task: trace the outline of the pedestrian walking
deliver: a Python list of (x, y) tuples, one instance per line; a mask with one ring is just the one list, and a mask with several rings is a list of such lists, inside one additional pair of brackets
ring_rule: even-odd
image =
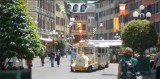
[(160, 50), (159, 46), (156, 48), (157, 52), (157, 53), (154, 60), (153, 68), (151, 69), (155, 69), (156, 67), (156, 79), (160, 79)]
[(50, 55), (51, 67), (54, 67), (54, 65), (55, 53), (53, 51)]
[(132, 64), (133, 64), (133, 68), (131, 72), (130, 70), (131, 74), (133, 74), (133, 76), (134, 77), (130, 78), (129, 79), (136, 79), (136, 75), (135, 70), (136, 65), (138, 62), (138, 60), (132, 57), (133, 53), (132, 49), (128, 47), (125, 49), (125, 50), (124, 54), (120, 61), (119, 60), (118, 70), (118, 74), (117, 79), (128, 79), (128, 77), (128, 70), (129, 72), (128, 68), (129, 70), (128, 65), (129, 61), (131, 65)]
[(44, 63), (45, 55), (45, 51), (46, 50), (42, 49), (42, 52), (39, 57), (40, 57), (41, 61), (41, 66), (44, 66), (45, 62)]
[(56, 58), (54, 59), (58, 62), (57, 63), (58, 68), (60, 64), (60, 50), (58, 50), (58, 52), (56, 54)]

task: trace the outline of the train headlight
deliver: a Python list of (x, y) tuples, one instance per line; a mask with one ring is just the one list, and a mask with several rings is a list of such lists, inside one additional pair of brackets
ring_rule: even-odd
[(88, 67), (88, 64), (85, 64), (85, 67)]
[(75, 65), (75, 63), (71, 64), (72, 67), (76, 66)]

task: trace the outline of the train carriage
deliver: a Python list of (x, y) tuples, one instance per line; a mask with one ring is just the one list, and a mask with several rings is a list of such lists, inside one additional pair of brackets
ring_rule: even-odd
[(90, 72), (94, 70), (101, 69), (102, 69), (109, 66), (109, 61), (108, 50), (109, 46), (121, 45), (121, 41), (113, 40), (90, 40), (84, 41), (85, 40), (81, 41), (73, 46), (74, 50), (75, 50), (73, 54), (72, 52), (71, 59), (71, 69), (72, 73), (74, 71), (86, 71)]

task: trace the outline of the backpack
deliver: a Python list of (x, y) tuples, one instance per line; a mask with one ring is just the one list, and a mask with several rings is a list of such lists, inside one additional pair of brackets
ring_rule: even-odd
[(133, 59), (132, 57), (130, 61), (125, 61), (124, 59), (124, 61), (126, 65), (126, 71), (127, 69), (125, 79), (136, 79), (135, 65)]

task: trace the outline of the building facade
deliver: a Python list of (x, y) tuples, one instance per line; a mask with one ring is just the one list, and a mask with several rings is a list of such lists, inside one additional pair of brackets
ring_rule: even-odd
[[(69, 34), (69, 30), (67, 26), (68, 22), (68, 17), (66, 15), (64, 1), (62, 0), (26, 0), (26, 1), (28, 5), (28, 7), (27, 7), (35, 23), (36, 23), (38, 32), (39, 32), (40, 38), (41, 39), (43, 44), (44, 44), (45, 46), (47, 41), (51, 41), (54, 38), (61, 38), (65, 40), (66, 40), (66, 36), (68, 32)], [(49, 46), (47, 46), (47, 51), (48, 53), (52, 52), (52, 48)]]
[[(96, 24), (97, 30), (96, 37), (98, 40), (101, 36), (105, 39), (114, 39), (115, 32), (114, 31), (114, 18), (117, 17), (119, 18), (119, 24), (120, 22), (119, 28), (120, 28), (119, 32), (120, 32), (122, 28), (123, 29), (124, 24), (129, 21), (134, 19), (133, 14), (134, 11), (138, 11), (139, 13), (144, 12), (142, 13), (151, 12), (152, 15), (150, 19), (149, 20), (154, 23), (154, 25), (160, 40), (160, 27), (159, 23), (160, 20), (158, 16), (160, 15), (159, 11), (160, 6), (158, 5), (160, 5), (160, 1), (158, 0), (99, 0), (95, 3), (96, 7), (96, 11), (95, 9), (96, 15)], [(126, 16), (121, 15), (120, 17), (119, 14), (119, 4), (126, 4)], [(142, 11), (140, 11), (139, 7), (141, 6), (139, 5), (144, 5), (145, 7), (146, 8)], [(99, 28), (101, 22), (102, 24), (103, 22), (103, 29)]]
[(107, 40), (109, 39), (113, 39), (114, 32), (113, 31), (113, 18), (116, 16), (114, 12), (115, 4), (116, 1), (120, 1), (118, 0), (100, 0), (95, 3), (96, 7), (95, 11), (96, 13), (96, 18), (95, 16), (96, 20), (95, 18), (97, 31), (96, 34), (96, 39), (103, 39)]
[(26, 0), (28, 4), (28, 9), (30, 13), (33, 18), (33, 19), (37, 25), (37, 28), (39, 32), (41, 37), (44, 38), (50, 38), (51, 35), (53, 35), (53, 31), (54, 29), (57, 34), (57, 38), (59, 35), (59, 37), (63, 37), (65, 40), (65, 34), (69, 33), (68, 32), (67, 27), (68, 20), (65, 11), (64, 1), (62, 0)]
[(95, 6), (94, 2), (96, 1), (88, 1), (87, 3), (86, 14), (87, 12), (88, 26), (88, 32), (87, 36), (88, 34), (88, 39), (95, 39), (94, 34), (95, 36), (96, 31), (95, 20)]
[[(71, 29), (71, 31), (70, 35), (74, 36), (75, 39), (74, 39), (73, 43), (78, 42), (82, 39), (88, 39), (88, 27), (87, 29), (88, 24), (87, 19), (87, 15), (85, 11), (87, 6), (86, 3), (67, 3), (68, 9), (68, 10), (72, 12), (70, 18), (74, 18), (75, 19), (73, 24), (72, 25), (70, 31)], [(81, 29), (81, 35), (79, 32)]]

